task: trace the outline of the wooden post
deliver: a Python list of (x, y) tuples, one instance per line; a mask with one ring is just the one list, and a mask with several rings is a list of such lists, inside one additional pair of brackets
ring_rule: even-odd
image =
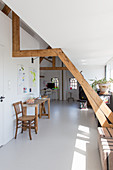
[(13, 41), (13, 56), (14, 54), (14, 53), (20, 51), (20, 20), (18, 16), (13, 12), (12, 13), (12, 27), (13, 37), (12, 35)]

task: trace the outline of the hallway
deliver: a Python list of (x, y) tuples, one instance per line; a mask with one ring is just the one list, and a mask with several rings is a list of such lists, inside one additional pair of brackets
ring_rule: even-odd
[(90, 108), (88, 111), (84, 110), (80, 110), (78, 107), (78, 103), (69, 103), (65, 101), (51, 101), (51, 116), (50, 120), (45, 118), (39, 119), (39, 130), (37, 136), (32, 130), (32, 136), (33, 140), (30, 142), (28, 132), (24, 132), (24, 134), (20, 134), (17, 136), (17, 140), (14, 139), (0, 149), (0, 169), (3, 170), (9, 170), (7, 169), (16, 170), (56, 170), (101, 170), (100, 159), (98, 150), (97, 139), (97, 127), (95, 118), (92, 110)]

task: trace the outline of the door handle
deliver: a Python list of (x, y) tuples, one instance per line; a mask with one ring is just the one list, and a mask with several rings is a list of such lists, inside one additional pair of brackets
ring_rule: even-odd
[(3, 96), (0, 97), (0, 102), (3, 102), (3, 98), (4, 99), (6, 98)]

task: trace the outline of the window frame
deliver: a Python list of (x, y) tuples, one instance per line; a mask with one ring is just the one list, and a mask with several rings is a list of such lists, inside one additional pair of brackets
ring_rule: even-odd
[[(57, 88), (58, 90), (59, 86), (59, 78), (57, 77), (53, 77), (52, 79), (51, 77), (51, 82), (54, 83), (55, 83), (55, 88)], [(55, 80), (54, 82), (53, 79), (57, 79), (57, 81)]]
[(72, 90), (77, 90), (78, 86), (78, 82), (77, 82), (76, 78), (72, 77), (70, 78), (69, 79), (69, 89)]

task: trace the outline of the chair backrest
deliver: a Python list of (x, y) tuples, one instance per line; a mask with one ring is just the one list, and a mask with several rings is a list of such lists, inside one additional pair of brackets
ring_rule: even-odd
[(22, 101), (18, 101), (20, 102), (13, 103), (14, 109), (15, 109), (16, 117), (18, 120), (18, 115), (23, 113), (23, 108)]

